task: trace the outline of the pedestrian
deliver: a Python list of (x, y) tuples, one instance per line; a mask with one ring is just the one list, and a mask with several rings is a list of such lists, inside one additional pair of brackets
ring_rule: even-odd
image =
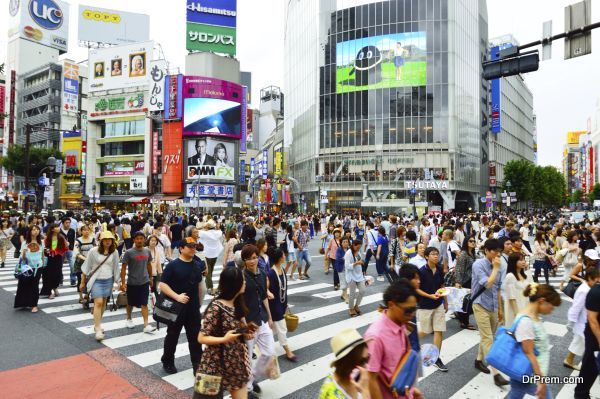
[(223, 233), (218, 228), (217, 230), (215, 221), (211, 219), (205, 225), (205, 229), (199, 231), (199, 241), (204, 247), (204, 254), (206, 258), (207, 269), (206, 280), (206, 284), (209, 295), (214, 295), (213, 288), (212, 275), (217, 259), (223, 251)]
[(508, 257), (507, 273), (503, 283), (505, 296), (503, 297), (504, 311), (504, 325), (508, 327), (512, 326), (517, 314), (528, 304), (527, 298), (523, 294), (524, 290), (531, 281), (525, 271), (527, 264), (524, 256), (520, 253), (513, 253)]
[(169, 374), (178, 373), (175, 364), (175, 353), (181, 331), (185, 327), (191, 363), (195, 374), (202, 355), (202, 347), (198, 340), (201, 325), (200, 304), (200, 297), (202, 274), (199, 263), (194, 262), (197, 244), (195, 238), (187, 237), (179, 242), (179, 257), (169, 262), (163, 271), (159, 289), (165, 296), (184, 305), (176, 321), (168, 326), (161, 361), (164, 371)]
[(384, 277), (387, 271), (387, 267), (389, 251), (389, 240), (383, 227), (379, 227), (378, 232), (377, 242), (376, 259), (376, 268), (378, 276), (376, 280), (382, 282), (386, 280)]
[(82, 277), (80, 285), (80, 289), (83, 293), (86, 287), (90, 297), (94, 302), (93, 315), (95, 336), (96, 340), (101, 341), (104, 339), (104, 332), (101, 326), (101, 321), (105, 310), (108, 297), (110, 297), (113, 291), (113, 284), (118, 284), (120, 281), (118, 252), (116, 250), (116, 241), (113, 235), (108, 232), (103, 232), (99, 237), (99, 246), (91, 249), (82, 266)]
[[(555, 307), (560, 306), (561, 300), (559, 293), (551, 286), (537, 283), (531, 283), (527, 287), (522, 294), (528, 298), (528, 305), (516, 316), (514, 338), (520, 343), (523, 351), (531, 364), (535, 376), (548, 376), (550, 357), (550, 340), (540, 316), (551, 314)], [(509, 399), (521, 399), (528, 395), (549, 399), (552, 398), (551, 388), (544, 382), (529, 383), (511, 378), (510, 383), (511, 389), (508, 396)]]
[(46, 265), (43, 269), (42, 274), (43, 283), (40, 295), (53, 299), (59, 295), (58, 288), (62, 281), (62, 270), (64, 255), (69, 249), (69, 244), (60, 232), (60, 228), (55, 222), (49, 226), (47, 235), (44, 242), (44, 247), (45, 255), (48, 259)]
[(566, 254), (563, 258), (562, 264), (564, 268), (564, 273), (563, 278), (560, 283), (559, 290), (563, 290), (563, 285), (569, 281), (571, 272), (573, 268), (577, 265), (580, 253), (582, 252), (578, 244), (579, 237), (576, 231), (571, 231), (567, 233), (566, 242), (564, 242), (561, 248), (558, 249), (566, 250)]
[(158, 284), (160, 283), (163, 270), (163, 266), (166, 262), (166, 257), (164, 252), (164, 248), (159, 244), (160, 242), (157, 236), (152, 235), (146, 240), (146, 245), (150, 251), (152, 272), (151, 276), (152, 282), (152, 292), (158, 297)]
[(77, 290), (79, 294), (79, 301), (82, 305), (87, 304), (87, 300), (84, 299), (83, 294), (83, 290), (80, 290), (82, 278), (82, 266), (89, 254), (90, 250), (96, 246), (96, 241), (88, 225), (82, 224), (80, 231), (80, 237), (76, 238), (74, 249), (75, 262), (74, 269), (77, 280)]
[[(444, 285), (444, 275), (442, 269), (439, 265), (439, 253), (434, 247), (426, 248), (425, 257), (427, 264), (419, 269), (420, 283), (420, 288), (416, 290), (418, 297), (418, 306), (417, 317), (420, 327), (420, 338), (433, 333), (433, 343), (441, 353), (443, 334), (446, 330), (445, 314), (448, 310), (448, 304), (438, 292)], [(434, 365), (441, 371), (447, 372), (448, 368), (443, 362), (440, 356)]]
[(275, 297), (269, 292), (267, 283), (268, 279), (266, 274), (262, 270), (258, 268), (258, 262), (259, 254), (256, 246), (248, 244), (243, 247), (241, 254), (242, 259), (244, 262), (244, 274), (246, 282), (246, 289), (244, 293), (244, 299), (249, 311), (246, 320), (255, 323), (258, 327), (252, 339), (247, 341), (249, 358), (254, 351), (254, 346), (257, 345), (262, 358), (254, 365), (252, 376), (247, 386), (249, 398), (255, 398), (260, 392), (260, 387), (254, 380), (254, 376), (258, 373), (257, 365), (266, 363), (265, 359), (269, 359), (275, 354), (273, 333), (272, 329), (273, 323), (272, 317), (270, 311), (268, 300)]
[(406, 230), (404, 226), (397, 226), (396, 231), (395, 238), (391, 241), (389, 259), (390, 257), (390, 265), (394, 270), (398, 274), (401, 267), (404, 263), (404, 255), (405, 238)]
[(267, 273), (269, 281), (269, 290), (273, 296), (273, 299), (269, 299), (269, 307), (273, 323), (273, 332), (277, 335), (278, 341), (284, 350), (286, 355), (286, 359), (294, 363), (298, 361), (296, 355), (290, 350), (287, 338), (287, 327), (285, 318), (285, 314), (288, 309), (288, 297), (287, 292), (288, 288), (287, 281), (287, 277), (283, 267), (285, 263), (285, 255), (281, 249), (277, 248), (272, 252), (270, 263), (272, 266)]
[(224, 254), (223, 263), (225, 266), (228, 262), (233, 261), (234, 255), (233, 247), (240, 242), (237, 237), (237, 231), (234, 229), (228, 229), (225, 235), (225, 242), (223, 254)]
[[(341, 331), (330, 340), (331, 349), (335, 357), (330, 366), (334, 369), (326, 378), (321, 386), (318, 399), (370, 399), (369, 376), (366, 366), (369, 360), (369, 353), (367, 343), (356, 329), (349, 328)], [(352, 374), (358, 369), (358, 375)], [(362, 246), (362, 241), (358, 241)], [(360, 272), (362, 275), (362, 268)]]
[[(347, 281), (349, 299), (348, 301), (350, 318), (361, 314), (360, 306), (365, 292), (365, 277), (362, 273), (362, 266), (364, 262), (361, 258), (360, 253), (362, 242), (358, 240), (354, 240), (349, 248), (345, 251), (344, 258), (345, 273), (341, 277)], [(346, 243), (348, 242), (343, 240), (342, 244)]]
[(546, 285), (549, 285), (549, 271), (550, 265), (548, 259), (548, 250), (549, 248), (546, 240), (544, 237), (544, 231), (540, 228), (536, 233), (533, 250), (534, 260), (534, 273), (533, 278), (534, 282), (538, 283), (538, 278), (543, 269), (544, 276), (546, 281)]
[(308, 223), (305, 219), (301, 221), (300, 228), (297, 233), (298, 256), (297, 257), (299, 277), (300, 280), (309, 279), (308, 271), (312, 264), (308, 244), (310, 240), (310, 235), (308, 231)]
[(74, 249), (76, 234), (76, 230), (71, 226), (71, 218), (65, 216), (62, 220), (60, 228), (60, 234), (67, 240), (69, 249), (65, 252), (64, 256), (69, 265), (70, 273), (70, 285), (73, 287), (77, 285), (77, 278), (76, 273), (74, 269), (75, 262)]
[(417, 310), (417, 295), (414, 288), (405, 279), (391, 284), (386, 289), (383, 296), (382, 314), (370, 325), (365, 334), (365, 339), (368, 343), (369, 360), (366, 367), (369, 373), (369, 381), (371, 399), (415, 398), (413, 399), (423, 399), (421, 391), (413, 385), (408, 388), (408, 392), (399, 392), (394, 395), (388, 385), (393, 376), (394, 372), (404, 356), (411, 348), (409, 337), (408, 324), (414, 316)]
[(126, 327), (130, 329), (135, 328), (135, 324), (132, 319), (132, 315), (133, 307), (141, 308), (144, 326), (143, 333), (152, 333), (156, 330), (155, 326), (149, 324), (148, 317), (148, 301), (150, 289), (154, 286), (151, 277), (153, 275), (152, 264), (152, 258), (150, 250), (144, 246), (145, 242), (145, 235), (141, 232), (135, 232), (133, 236), (133, 247), (125, 252), (122, 257), (121, 278), (121, 283), (120, 290), (127, 293), (126, 320)]
[(487, 367), (483, 362), (492, 344), (496, 329), (499, 323), (503, 322), (503, 310), (500, 304), (500, 291), (502, 283), (500, 273), (500, 254), (502, 250), (502, 246), (498, 239), (488, 239), (483, 246), (485, 256), (475, 261), (472, 267), (472, 299), (474, 316), (478, 326), (480, 337), (479, 347), (477, 357), (474, 364), (476, 369), (486, 374), (492, 373), (495, 385), (500, 386), (508, 385), (510, 383), (500, 375), (496, 369)]
[(585, 307), (586, 298), (592, 287), (600, 281), (600, 273), (597, 267), (590, 267), (586, 269), (585, 278), (585, 282), (578, 287), (575, 293), (572, 304), (568, 312), (568, 318), (567, 329), (573, 333), (573, 337), (568, 349), (568, 353), (562, 364), (566, 367), (575, 370), (580, 370), (580, 368), (574, 361), (574, 356), (583, 356), (585, 348), (585, 338), (584, 333), (587, 320), (587, 311)]
[(328, 260), (329, 265), (333, 268), (333, 276), (334, 290), (338, 290), (340, 287), (340, 278), (339, 274), (338, 269), (342, 270), (344, 269), (339, 267), (336, 269), (337, 250), (341, 248), (341, 235), (342, 233), (340, 229), (334, 229), (332, 233), (333, 237), (329, 241), (327, 246), (325, 250), (325, 256)]
[(14, 304), (14, 308), (31, 308), (32, 313), (38, 313), (39, 289), (39, 282), (42, 275), (43, 266), (45, 262), (44, 245), (41, 238), (41, 229), (37, 226), (32, 226), (28, 231), (21, 246), (21, 259), (26, 260), (29, 267), (31, 267), (33, 272), (31, 276), (19, 276), (16, 294)]
[(366, 224), (366, 229), (364, 242), (365, 262), (363, 266), (363, 274), (367, 275), (366, 274), (369, 262), (372, 257), (376, 257), (377, 249), (377, 238), (378, 232), (375, 228), (373, 222), (369, 221)]
[(178, 247), (179, 243), (183, 238), (183, 233), (184, 227), (178, 222), (178, 218), (176, 216), (172, 216), (170, 221), (171, 223), (169, 229), (171, 237), (171, 249), (173, 250)]
[[(294, 228), (292, 225), (288, 225), (286, 229), (285, 241), (288, 254), (287, 257), (286, 273), (288, 273), (290, 268), (293, 269), (289, 275), (289, 281), (295, 281), (294, 274), (296, 271), (298, 264), (296, 254), (297, 239), (295, 236)], [(301, 277), (301, 273), (299, 273), (299, 277)]]
[(269, 257), (267, 254), (269, 249), (268, 245), (265, 239), (261, 238), (262, 239), (257, 240), (256, 246), (259, 251), (259, 258), (258, 267), (267, 273), (270, 268), (270, 264)]
[(15, 233), (15, 232), (11, 227), (11, 223), (9, 219), (3, 218), (0, 222), (0, 262), (1, 260), (0, 268), (5, 268), (6, 256), (8, 251), (12, 246), (11, 241)]
[(333, 233), (334, 229), (333, 224), (328, 224), (326, 229), (321, 236), (322, 243), (321, 245), (321, 249), (320, 253), (324, 255), (324, 270), (326, 275), (329, 274), (329, 271), (332, 267), (332, 263), (331, 265), (330, 259), (327, 255), (327, 250), (329, 243), (334, 237)]

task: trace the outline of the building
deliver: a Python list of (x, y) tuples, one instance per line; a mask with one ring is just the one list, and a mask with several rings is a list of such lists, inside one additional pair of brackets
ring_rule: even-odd
[[(535, 117), (533, 111), (533, 96), (526, 84), (522, 75), (511, 76), (493, 80), (490, 85), (490, 105), (492, 112), (492, 122), (489, 137), (490, 162), (491, 166), (489, 186), (494, 193), (496, 186), (501, 186), (504, 179), (504, 167), (509, 161), (522, 159), (535, 162), (534, 136), (535, 132)], [(503, 48), (520, 45), (510, 34), (490, 40), (490, 50), (492, 58), (496, 58), (496, 53)]]
[(328, 208), (337, 210), (363, 208), (382, 211), (403, 211), (412, 214), (411, 195), (422, 210), (427, 205), (459, 210), (479, 207), (479, 197), (487, 187), (488, 152), (487, 133), (488, 83), (482, 79), (481, 61), (487, 59), (487, 10), (485, 1), (445, 0), (420, 1), (414, 0), (396, 0), (386, 1), (327, 0), (288, 3), (286, 10), (284, 79), (286, 89), (285, 142), (290, 148), (290, 174), (299, 181), (302, 193), (307, 193), (308, 206), (316, 209), (319, 187), (327, 192)]
[(567, 133), (567, 139), (566, 144), (563, 150), (563, 156), (562, 169), (567, 185), (567, 194), (572, 195), (574, 191), (579, 190), (586, 191), (587, 185), (585, 178), (586, 174), (586, 149), (591, 147), (590, 136), (587, 131), (574, 131)]

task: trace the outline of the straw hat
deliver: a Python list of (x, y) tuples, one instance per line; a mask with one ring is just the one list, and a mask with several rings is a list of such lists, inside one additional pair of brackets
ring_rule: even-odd
[(349, 354), (353, 349), (362, 344), (369, 342), (371, 339), (365, 340), (356, 329), (349, 328), (342, 331), (333, 337), (330, 341), (331, 348), (335, 358), (331, 365), (337, 361), (343, 358)]
[(100, 234), (99, 239), (100, 242), (105, 239), (110, 239), (114, 241), (115, 241), (115, 238), (113, 234), (109, 231), (104, 231)]

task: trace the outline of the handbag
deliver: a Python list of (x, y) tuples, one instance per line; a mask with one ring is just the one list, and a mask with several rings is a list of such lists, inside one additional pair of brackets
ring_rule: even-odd
[(116, 299), (116, 303), (117, 307), (124, 307), (128, 305), (127, 293), (125, 292), (119, 292)]
[(473, 304), (476, 299), (486, 290), (486, 286), (482, 286), (479, 291), (472, 296), (470, 292), (468, 294), (464, 296), (462, 306), (462, 313), (467, 313), (465, 314), (469, 315), (473, 314)]
[(34, 275), (34, 271), (28, 263), (26, 258), (20, 257), (15, 267), (14, 272), (13, 274), (15, 278), (19, 279), (20, 278), (26, 278), (31, 277)]
[[(182, 304), (161, 292), (159, 292), (153, 311), (153, 319), (158, 323), (162, 323), (168, 325), (175, 323), (185, 306), (185, 304)], [(190, 275), (190, 291), (193, 287), (193, 269)]]
[(291, 312), (289, 308), (289, 306), (284, 315), (284, 318), (286, 323), (286, 327), (288, 332), (294, 332), (297, 328), (299, 324), (299, 317)]
[(407, 350), (401, 358), (389, 382), (386, 383), (392, 393), (395, 397), (402, 396), (407, 396), (407, 392), (413, 385), (417, 379), (418, 372), (420, 364), (420, 356), (411, 348), (410, 340), (406, 336), (407, 346), (406, 345)]
[(565, 295), (573, 299), (576, 291), (582, 283), (579, 281), (572, 279), (571, 279), (566, 286), (562, 290)]
[[(111, 255), (106, 255), (104, 260), (94, 269), (90, 272), (90, 274), (86, 276), (86, 284), (91, 278), (102, 266), (114, 253), (114, 251)], [(84, 287), (83, 298), (85, 302), (85, 303), (89, 302), (89, 294), (87, 290), (87, 283)]]
[[(195, 376), (194, 391), (193, 399), (223, 399), (222, 376), (207, 374), (200, 371), (200, 366)], [(223, 344), (220, 344), (221, 357), (221, 370), (225, 370), (224, 357), (224, 348)], [(223, 324), (223, 316), (219, 317), (220, 323), (220, 328), (221, 336), (225, 335)], [(223, 310), (214, 299), (209, 306), (215, 302), (222, 313)]]
[[(516, 339), (515, 332), (519, 323), (523, 318), (528, 316), (521, 315), (514, 322), (509, 330), (503, 326), (499, 327), (492, 345), (485, 359), (489, 365), (506, 374), (512, 379), (520, 381), (526, 376), (530, 376), (534, 374), (531, 363), (524, 352), (520, 343)], [(534, 348), (534, 354), (539, 355), (538, 351)]]
[(323, 255), (325, 254), (325, 250), (322, 246), (319, 250), (319, 254)]

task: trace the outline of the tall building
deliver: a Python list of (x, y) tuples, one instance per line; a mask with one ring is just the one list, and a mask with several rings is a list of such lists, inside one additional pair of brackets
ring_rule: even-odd
[(419, 205), (461, 210), (478, 207), (479, 195), (486, 190), (488, 162), (487, 125), (488, 83), (482, 79), (481, 61), (487, 59), (487, 9), (485, 1), (445, 0), (420, 1), (412, 0), (368, 1), (360, 0), (289, 2), (286, 8), (284, 80), (286, 89), (285, 142), (290, 148), (290, 174), (300, 182), (302, 192), (307, 194), (308, 205), (317, 208), (317, 188), (327, 192), (329, 209), (361, 208), (412, 213), (411, 194)]
[[(522, 159), (535, 162), (534, 138), (535, 128), (533, 105), (533, 95), (524, 80), (522, 75), (511, 76), (493, 80), (490, 85), (490, 93), (492, 116), (492, 122), (489, 137), (490, 161), (495, 172), (495, 177), (490, 172), (490, 186), (493, 191), (496, 186), (500, 186), (504, 180), (504, 167), (509, 161)], [(496, 58), (494, 53), (507, 46), (518, 46), (518, 42), (509, 34), (501, 37), (490, 40), (491, 57)]]

